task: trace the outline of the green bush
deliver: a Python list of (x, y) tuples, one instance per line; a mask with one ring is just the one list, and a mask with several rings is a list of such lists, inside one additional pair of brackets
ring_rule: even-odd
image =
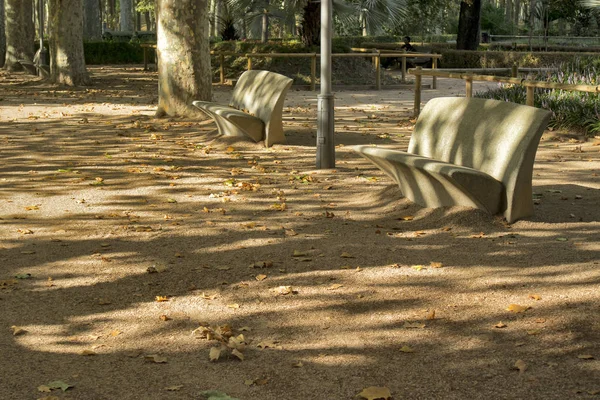
[[(559, 90), (541, 89), (536, 89), (534, 106), (551, 110), (552, 115), (549, 125), (554, 128), (581, 131), (588, 133), (595, 133), (600, 131), (600, 111), (598, 107), (600, 96), (596, 93), (591, 93)], [(599, 60), (577, 59), (559, 66), (559, 70), (555, 72), (534, 74), (528, 77), (533, 80), (571, 84), (598, 85)], [(498, 88), (479, 93), (474, 97), (497, 99), (522, 104), (526, 103), (526, 88), (520, 85), (502, 85)]]

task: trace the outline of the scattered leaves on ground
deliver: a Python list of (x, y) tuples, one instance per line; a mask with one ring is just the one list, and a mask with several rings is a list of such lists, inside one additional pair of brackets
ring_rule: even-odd
[(390, 400), (392, 395), (388, 387), (378, 387), (372, 386), (364, 389), (357, 395), (364, 399), (369, 400)]
[(510, 304), (507, 308), (506, 310), (509, 311), (516, 313), (522, 313), (531, 308), (527, 306), (523, 306), (516, 304)]

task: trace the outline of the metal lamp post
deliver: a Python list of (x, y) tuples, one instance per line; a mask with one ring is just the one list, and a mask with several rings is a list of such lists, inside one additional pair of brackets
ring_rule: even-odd
[(331, 91), (332, 87), (331, 82), (332, 69), (331, 56), (332, 20), (332, 0), (321, 0), (321, 31), (320, 35), (321, 55), (321, 72), (320, 76), (321, 84), (321, 90), (318, 96), (317, 125), (317, 152), (316, 165), (317, 169), (326, 169), (335, 168), (334, 127), (334, 97)]

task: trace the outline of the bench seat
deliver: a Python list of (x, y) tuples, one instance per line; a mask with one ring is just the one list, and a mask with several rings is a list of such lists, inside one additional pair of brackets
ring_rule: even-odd
[(192, 104), (214, 119), (220, 134), (230, 136), (248, 136), (257, 142), (264, 141), (266, 148), (276, 143), (285, 143), (282, 118), (284, 101), (287, 91), (291, 87), (293, 80), (285, 76), (269, 71), (250, 70), (245, 72), (241, 75), (234, 88), (230, 105), (222, 105), (214, 102), (194, 101)]
[(493, 214), (503, 214), (509, 223), (533, 214), (532, 183), (533, 165), (539, 141), (551, 115), (549, 111), (502, 101), (471, 98), (458, 98), (449, 97), (430, 100), (423, 109), (412, 133), (407, 152), (370, 146), (352, 146), (354, 150), (372, 162), (398, 183), (403, 195), (424, 207), (463, 206), (478, 208)]

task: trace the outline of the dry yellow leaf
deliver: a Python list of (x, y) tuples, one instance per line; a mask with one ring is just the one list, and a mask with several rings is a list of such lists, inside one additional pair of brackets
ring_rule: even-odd
[(357, 395), (367, 400), (391, 400), (391, 393), (388, 387), (377, 387), (373, 386), (364, 389)]
[(430, 266), (433, 268), (441, 268), (443, 267), (443, 263), (439, 262), (432, 262), (434, 261), (430, 262)]
[(522, 373), (527, 369), (527, 365), (524, 361), (519, 359), (519, 360), (516, 361), (513, 367), (514, 369), (519, 370), (520, 373)]
[(494, 327), (500, 329), (505, 328), (508, 326), (501, 321), (495, 325), (494, 326)]
[(420, 271), (424, 269), (425, 267), (422, 265), (412, 265), (411, 268), (415, 270)]
[(529, 309), (531, 307), (526, 306), (522, 306), (517, 304), (510, 304), (506, 310), (509, 311), (516, 313), (522, 313)]
[(79, 354), (83, 356), (93, 356), (97, 354), (97, 353), (92, 350), (87, 349), (82, 351)]
[(292, 256), (295, 257), (303, 257), (307, 255), (306, 253), (298, 250), (294, 250)]
[(159, 319), (163, 321), (168, 321), (172, 319), (173, 318), (168, 317), (167, 315), (163, 314), (164, 315), (160, 315)]
[(219, 358), (221, 354), (221, 349), (216, 347), (213, 347), (210, 349), (209, 356), (210, 361), (217, 361)]
[(336, 290), (344, 286), (343, 284), (333, 284), (326, 289), (328, 290)]
[(268, 276), (264, 274), (260, 274), (256, 276), (255, 275), (255, 279), (258, 281), (262, 281), (266, 279), (267, 277)]
[(155, 354), (153, 355), (148, 355), (144, 356), (144, 359), (147, 361), (157, 363), (167, 363), (167, 358)]
[(244, 360), (244, 356), (241, 352), (236, 349), (233, 349), (231, 353), (240, 360), (242, 361)]
[(13, 333), (13, 336), (17, 336), (22, 335), (28, 332), (28, 331), (22, 328), (15, 326), (11, 326), (11, 329)]
[(401, 220), (408, 221), (412, 221), (414, 218), (415, 217), (410, 215), (408, 216), (404, 216), (400, 218)]
[(436, 318), (436, 314), (435, 310), (431, 310), (431, 313), (430, 311), (426, 318), (428, 320), (434, 320)]
[(200, 297), (207, 300), (214, 300), (217, 296), (218, 298), (218, 294), (208, 295), (203, 292), (201, 296)]
[(282, 295), (294, 294), (294, 291), (291, 286), (280, 286), (271, 290), (277, 294)]
[(354, 258), (354, 256), (353, 256), (347, 252), (342, 252), (341, 257), (344, 258)]
[(240, 305), (236, 303), (232, 303), (234, 304), (228, 304), (227, 307), (230, 308), (235, 309), (239, 309), (240, 307)]
[(156, 302), (164, 302), (169, 301), (169, 300), (168, 296), (156, 296), (155, 299)]
[(542, 331), (538, 329), (535, 329), (531, 330), (527, 330), (527, 334), (530, 335), (539, 335), (541, 332)]
[(413, 353), (414, 351), (414, 349), (409, 346), (405, 345), (399, 349), (400, 352), (407, 353)]
[(164, 388), (167, 391), (179, 391), (185, 385), (175, 385)]
[(292, 364), (292, 367), (295, 368), (301, 368), (303, 367), (303, 363), (299, 361), (299, 362)]
[(542, 297), (538, 295), (534, 294), (531, 294), (527, 297), (530, 299), (532, 299), (538, 301), (542, 299)]
[(578, 359), (589, 360), (593, 360), (594, 358), (594, 356), (589, 354), (582, 354), (577, 356)]
[(116, 337), (117, 336), (121, 334), (122, 332), (118, 330), (114, 330), (110, 332), (110, 336)]

